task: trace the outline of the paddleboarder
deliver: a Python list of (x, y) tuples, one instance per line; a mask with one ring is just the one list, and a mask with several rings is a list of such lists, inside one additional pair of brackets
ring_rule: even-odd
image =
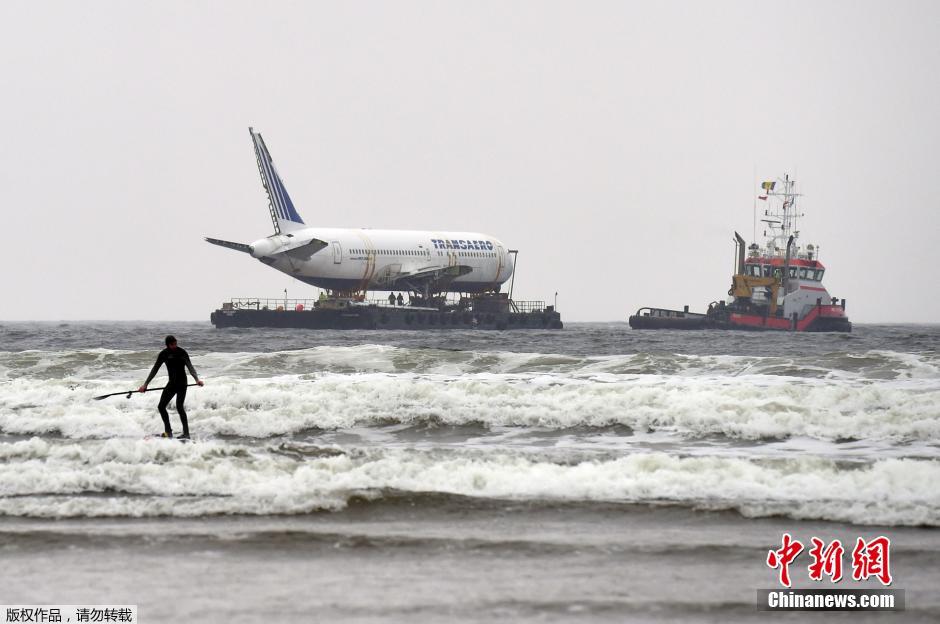
[(155, 376), (162, 365), (166, 364), (169, 380), (161, 395), (158, 405), (158, 409), (164, 424), (165, 430), (163, 437), (169, 438), (173, 437), (167, 406), (175, 394), (176, 398), (176, 407), (182, 424), (183, 430), (179, 438), (184, 439), (190, 439), (187, 417), (184, 406), (187, 387), (186, 368), (199, 386), (205, 385), (198, 377), (187, 352), (177, 345), (177, 339), (169, 334), (165, 339), (166, 348), (160, 352), (154, 365), (144, 384), (137, 391), (146, 392), (148, 384)]

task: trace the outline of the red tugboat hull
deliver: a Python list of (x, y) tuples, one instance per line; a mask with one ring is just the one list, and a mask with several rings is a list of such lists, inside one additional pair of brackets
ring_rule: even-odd
[(732, 313), (728, 320), (729, 328), (743, 329), (797, 331), (838, 332), (851, 332), (851, 323), (846, 315), (843, 307), (838, 305), (818, 305), (810, 310), (802, 319), (773, 318), (764, 316)]
[(716, 309), (705, 314), (653, 308), (644, 308), (628, 318), (631, 329), (669, 329), (692, 330), (714, 329), (756, 331), (840, 332), (847, 333), (852, 331), (852, 325), (841, 305), (818, 305), (810, 310), (802, 319), (788, 319), (784, 317), (772, 317), (756, 314), (727, 313), (727, 310)]

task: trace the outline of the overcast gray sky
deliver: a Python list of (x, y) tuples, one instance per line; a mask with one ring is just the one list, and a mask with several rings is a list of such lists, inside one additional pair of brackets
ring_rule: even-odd
[(846, 300), (853, 321), (940, 321), (937, 173), (940, 162), (940, 2), (151, 2), (6, 2), (0, 3), (4, 148), (0, 154), (3, 241), (0, 319), (202, 319), (231, 296), (315, 296), (314, 290), (247, 257), (203, 242), (206, 235), (247, 243), (272, 232), (247, 127), (261, 130), (301, 215), (309, 225), (482, 231), (520, 250), (516, 298), (558, 299), (567, 321), (623, 320), (641, 305), (703, 307), (730, 286), (734, 229), (751, 239), (754, 179), (792, 173), (803, 193), (802, 243), (819, 243), (829, 291)]

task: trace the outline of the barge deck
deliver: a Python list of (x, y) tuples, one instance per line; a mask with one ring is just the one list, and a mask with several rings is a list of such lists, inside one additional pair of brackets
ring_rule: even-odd
[(368, 329), (425, 330), (431, 329), (444, 330), (485, 329), (497, 330), (518, 329), (563, 329), (563, 324), (560, 315), (552, 305), (547, 306), (541, 301), (512, 301), (506, 294), (462, 299), (449, 303), (444, 301), (398, 305), (348, 298), (323, 298), (319, 300), (293, 299), (232, 299), (210, 314), (210, 320), (216, 328), (239, 327), (363, 330)]

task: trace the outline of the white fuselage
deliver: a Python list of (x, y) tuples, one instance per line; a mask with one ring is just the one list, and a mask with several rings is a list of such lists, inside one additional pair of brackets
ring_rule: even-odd
[[(451, 281), (445, 289), (452, 292), (479, 292), (496, 289), (511, 276), (513, 269), (512, 257), (499, 240), (481, 233), (321, 228), (305, 226), (258, 240), (250, 246), (252, 256), (273, 267), (306, 283), (323, 288), (341, 291), (386, 290), (403, 290), (401, 279), (416, 274), (458, 266), (471, 268)], [(312, 254), (280, 252), (286, 249), (299, 249), (306, 243), (315, 239), (328, 245)]]

